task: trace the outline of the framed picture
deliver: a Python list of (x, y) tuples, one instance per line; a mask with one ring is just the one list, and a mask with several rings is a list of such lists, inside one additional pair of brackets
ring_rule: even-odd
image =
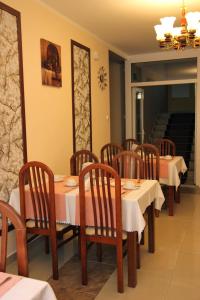
[(61, 87), (62, 85), (61, 61), (61, 47), (44, 39), (40, 39), (41, 53), (41, 58), (42, 78), (42, 84), (45, 85), (57, 87)]
[(90, 57), (90, 49), (83, 45), (76, 42), (72, 40), (71, 43), (72, 82), (72, 99), (73, 121), (73, 148), (74, 152), (84, 149), (92, 151), (92, 135), (91, 112), (91, 80)]
[(11, 191), (18, 186), (18, 177), (19, 171), (22, 166), (27, 160), (26, 136), (25, 119), (24, 94), (23, 68), (22, 55), (21, 26), (21, 17), (19, 12), (8, 6), (0, 2), (0, 31), (4, 34), (0, 34), (0, 72), (1, 76), (0, 83), (0, 198), (9, 202)]

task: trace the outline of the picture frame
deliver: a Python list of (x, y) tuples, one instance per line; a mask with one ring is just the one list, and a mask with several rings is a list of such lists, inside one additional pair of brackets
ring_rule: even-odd
[(91, 74), (90, 53), (90, 49), (87, 47), (71, 39), (71, 58), (72, 80), (72, 106), (73, 128), (73, 149), (74, 153), (80, 150), (87, 150), (92, 151), (92, 127), (91, 104)]
[[(0, 35), (1, 55), (1, 70), (0, 93), (0, 120), (1, 118), (0, 127), (1, 134), (0, 139), (0, 198), (5, 201), (9, 201), (11, 191), (18, 186), (18, 173), (23, 164), (27, 162), (26, 124), (25, 117), (24, 88), (23, 69), (22, 50), (21, 27), (21, 16), (20, 12), (5, 4), (0, 1), (0, 24), (1, 30), (4, 34)], [(8, 57), (12, 57), (12, 59), (8, 59)]]
[(41, 57), (41, 64), (42, 80), (42, 84), (45, 85), (55, 87), (62, 87), (62, 82), (61, 61), (61, 47), (58, 45), (44, 39), (40, 39)]

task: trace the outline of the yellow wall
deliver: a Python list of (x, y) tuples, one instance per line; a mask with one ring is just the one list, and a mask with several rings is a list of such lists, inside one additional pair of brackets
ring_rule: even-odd
[[(71, 70), (71, 39), (83, 44), (91, 49), (91, 72), (92, 114), (93, 152), (99, 156), (99, 151), (101, 146), (110, 140), (110, 128), (109, 121), (106, 117), (109, 113), (109, 86), (103, 92), (98, 86), (97, 74), (99, 66), (104, 66), (107, 72), (109, 71), (108, 60), (108, 48), (102, 43), (91, 35), (47, 7), (36, 0), (3, 0), (4, 3), (21, 12), (24, 79), (26, 123), (28, 160), (39, 160), (49, 165), (55, 173), (69, 174), (69, 160), (73, 150), (72, 115)], [(62, 88), (48, 87), (41, 84), (40, 38), (43, 38), (61, 46), (62, 82)], [(94, 60), (93, 55), (96, 50), (99, 54), (99, 60)]]

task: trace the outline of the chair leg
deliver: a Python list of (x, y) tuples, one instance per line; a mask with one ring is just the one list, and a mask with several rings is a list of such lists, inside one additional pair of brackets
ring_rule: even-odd
[(143, 245), (144, 245), (145, 241), (144, 232), (144, 230), (141, 235), (141, 239), (140, 244)]
[(137, 254), (136, 260), (137, 258), (137, 267), (139, 270), (141, 266), (140, 251), (140, 243), (137, 243), (136, 256)]
[(81, 258), (81, 242), (80, 233), (78, 236), (78, 256), (80, 260)]
[(178, 188), (176, 191), (176, 187), (174, 192), (175, 194), (175, 201), (176, 203), (180, 203), (180, 184)]
[(53, 278), (54, 280), (58, 280), (58, 262), (57, 247), (57, 242), (56, 237), (50, 237), (51, 248), (52, 254), (52, 264), (53, 274)]
[(87, 250), (86, 239), (83, 237), (80, 238), (81, 246), (81, 260), (82, 276), (82, 283), (83, 285), (87, 285), (88, 281), (87, 274)]
[(119, 293), (123, 293), (124, 292), (123, 275), (123, 252), (122, 241), (118, 241), (117, 248), (117, 281), (118, 291)]
[(49, 254), (49, 237), (47, 236), (45, 236), (45, 253), (48, 254)]

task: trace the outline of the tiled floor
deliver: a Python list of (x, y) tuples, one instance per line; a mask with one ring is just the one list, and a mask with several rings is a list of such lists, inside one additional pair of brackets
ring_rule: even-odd
[[(116, 292), (116, 271), (113, 272), (114, 268), (114, 255), (113, 250), (110, 252), (104, 251), (105, 257), (101, 263), (96, 262), (94, 249), (90, 255), (88, 264), (89, 268), (88, 274), (89, 282), (87, 288), (80, 285), (80, 261), (76, 256), (72, 259), (61, 268), (59, 281), (48, 280), (56, 292), (58, 300), (73, 300), (78, 298), (80, 300), (89, 300), (93, 299), (100, 300), (114, 299), (155, 300), (200, 300), (200, 195), (199, 191), (191, 189), (184, 189), (181, 194), (181, 204), (175, 204), (175, 217), (169, 217), (166, 210), (162, 211), (159, 218), (156, 219), (156, 252), (153, 254), (149, 254), (145, 245), (141, 247), (141, 268), (138, 272), (138, 284), (136, 288), (127, 288), (127, 282), (126, 259), (124, 261), (124, 279), (125, 291), (123, 295)], [(50, 257), (43, 254), (43, 245), (36, 247), (35, 251), (31, 251), (30, 276), (35, 278), (47, 280), (51, 273)], [(60, 266), (64, 264), (66, 250), (61, 250), (60, 257)], [(16, 264), (9, 264), (10, 271), (14, 270)]]
[(175, 204), (175, 216), (170, 218), (164, 210), (156, 220), (156, 253), (150, 254), (146, 251), (146, 247), (142, 247), (141, 258), (142, 266), (138, 273), (138, 284), (136, 288), (132, 289), (127, 287), (127, 278), (125, 269), (125, 294), (120, 294), (116, 293), (116, 273), (115, 271), (106, 283), (96, 298), (96, 300), (105, 300), (114, 298), (117, 299), (127, 299), (144, 300), (148, 299), (157, 300), (200, 300), (200, 195), (198, 191), (188, 189), (181, 193), (181, 204)]

